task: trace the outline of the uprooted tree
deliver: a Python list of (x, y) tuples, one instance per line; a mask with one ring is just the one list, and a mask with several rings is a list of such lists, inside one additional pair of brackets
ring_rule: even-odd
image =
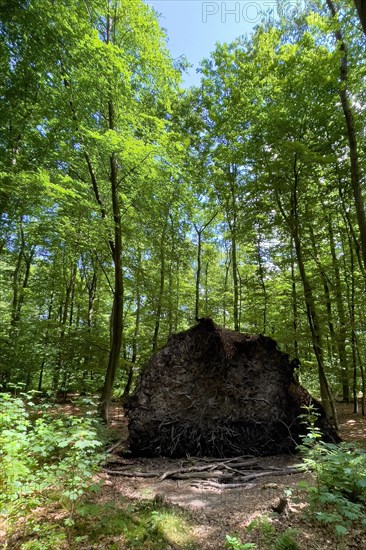
[(170, 338), (166, 346), (152, 357), (140, 376), (135, 390), (126, 406), (129, 423), (129, 441), (131, 451), (135, 454), (149, 456), (163, 455), (172, 457), (193, 456), (229, 457), (246, 454), (267, 455), (291, 452), (295, 448), (306, 429), (299, 419), (303, 405), (313, 404), (319, 414), (318, 423), (325, 440), (336, 442), (339, 438), (334, 428), (327, 422), (322, 406), (295, 380), (294, 371), (298, 364), (278, 349), (275, 341), (269, 337), (250, 335), (220, 328), (210, 318), (199, 319), (197, 325)]

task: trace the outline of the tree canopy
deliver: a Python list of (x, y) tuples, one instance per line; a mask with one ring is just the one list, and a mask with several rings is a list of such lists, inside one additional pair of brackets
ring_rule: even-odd
[(112, 395), (127, 395), (148, 356), (175, 333), (193, 324), (196, 317), (209, 316), (224, 327), (273, 336), (290, 356), (300, 361), (302, 382), (320, 395), (328, 415), (336, 423), (334, 394), (346, 400), (365, 392), (364, 366), (366, 351), (365, 313), (366, 235), (363, 188), (365, 179), (365, 36), (361, 28), (362, 3), (329, 0), (302, 11), (292, 21), (264, 19), (250, 37), (217, 46), (211, 56), (201, 62), (201, 87), (182, 90), (180, 70), (168, 52), (165, 36), (152, 9), (140, 0), (125, 2), (117, 0), (17, 0), (0, 6), (0, 152), (0, 374), (3, 389), (22, 383), (27, 389), (55, 392), (101, 392), (100, 412), (106, 420)]

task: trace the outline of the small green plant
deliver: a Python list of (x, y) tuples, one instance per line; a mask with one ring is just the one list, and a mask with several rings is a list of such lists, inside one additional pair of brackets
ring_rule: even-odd
[(274, 541), (273, 540), (273, 545), (270, 550), (277, 550), (299, 550), (299, 547), (295, 539), (299, 537), (299, 531), (295, 529), (289, 528), (283, 532), (277, 535)]
[(308, 427), (308, 433), (303, 437), (303, 441), (299, 448), (303, 459), (302, 470), (311, 471), (315, 476), (316, 486), (303, 482), (300, 486), (307, 491), (309, 502), (309, 513), (316, 519), (322, 522), (333, 526), (336, 535), (341, 536), (346, 535), (355, 521), (366, 526), (365, 514), (366, 492), (366, 455), (363, 450), (347, 443), (337, 445), (326, 443), (320, 440), (319, 432), (315, 425), (317, 413), (308, 406), (306, 413), (302, 416)]
[(248, 543), (241, 543), (240, 539), (238, 538), (239, 537), (226, 535), (225, 549), (226, 548), (233, 550), (245, 550), (256, 549), (256, 545), (255, 544), (250, 542)]
[(226, 536), (226, 543), (225, 547), (234, 550), (246, 550), (260, 548), (264, 550), (299, 550), (299, 547), (295, 539), (299, 537), (299, 532), (295, 529), (288, 528), (281, 533), (277, 532), (270, 517), (266, 515), (260, 515), (247, 526), (247, 532), (251, 533), (257, 538), (256, 543), (251, 542), (243, 543), (241, 541), (237, 536)]
[(256, 533), (257, 539), (258, 547), (267, 550), (299, 550), (299, 547), (296, 541), (300, 533), (295, 529), (289, 528), (281, 533), (277, 532), (270, 517), (263, 515), (258, 517), (248, 525), (247, 530), (250, 532)]

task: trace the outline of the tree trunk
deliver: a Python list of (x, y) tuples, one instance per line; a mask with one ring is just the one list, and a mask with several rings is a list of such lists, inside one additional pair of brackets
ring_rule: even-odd
[[(123, 336), (123, 312), (124, 290), (122, 260), (122, 232), (120, 206), (120, 201), (118, 193), (118, 184), (116, 155), (113, 152), (110, 158), (110, 178), (112, 201), (114, 228), (114, 237), (112, 249), (112, 254), (114, 266), (114, 289), (113, 304), (110, 323), (110, 350), (109, 357), (99, 408), (102, 418), (106, 423), (109, 419), (109, 412), (112, 396), (113, 387), (121, 349)], [(112, 130), (114, 126), (113, 121), (113, 109), (110, 101), (110, 125)]]
[[(53, 302), (54, 295), (53, 290), (51, 293), (49, 305), (48, 307), (47, 322), (46, 330), (43, 345), (45, 350), (47, 349), (48, 343), (48, 328), (49, 320), (50, 322), (52, 316)], [(46, 352), (45, 354), (42, 361), (39, 374), (38, 387), (38, 392), (42, 391), (42, 387), (44, 372), (46, 361)]]
[(232, 232), (231, 240), (232, 248), (231, 246), (232, 260), (232, 269), (233, 283), (234, 299), (233, 304), (234, 326), (234, 331), (240, 331), (239, 314), (239, 294), (238, 273), (237, 252), (237, 248), (236, 237), (235, 232)]
[(235, 187), (237, 174), (237, 167), (233, 166), (229, 171), (229, 178), (231, 198), (231, 208), (227, 208), (228, 221), (230, 229), (231, 237), (232, 268), (234, 301), (233, 302), (234, 330), (236, 331), (240, 331), (239, 311), (239, 283), (238, 272), (237, 249), (237, 220), (238, 220), (236, 199), (237, 200)]
[(59, 341), (59, 349), (53, 375), (53, 381), (52, 385), (54, 391), (57, 391), (59, 383), (61, 368), (62, 370), (64, 340), (67, 320), (69, 312), (69, 307), (76, 276), (77, 268), (76, 264), (71, 266), (70, 277), (68, 283), (66, 287), (65, 297), (64, 301), (60, 305), (60, 325), (61, 325)]
[(334, 286), (339, 324), (339, 327), (337, 337), (337, 343), (338, 353), (341, 371), (341, 376), (343, 392), (343, 400), (348, 403), (350, 394), (348, 365), (346, 349), (346, 319), (344, 305), (344, 301), (341, 283), (339, 263), (336, 253), (334, 235), (331, 217), (329, 214), (327, 220), (329, 241), (332, 259), (332, 263), (334, 272)]
[(210, 219), (208, 222), (200, 227), (193, 223), (194, 227), (197, 234), (198, 241), (197, 248), (197, 265), (196, 274), (195, 297), (195, 319), (198, 320), (200, 311), (199, 304), (200, 300), (199, 299), (200, 288), (201, 268), (202, 241), (203, 232), (204, 232), (206, 228), (210, 225), (217, 215), (217, 211)]
[(366, 37), (366, 4), (365, 0), (354, 0), (355, 5), (358, 13), (359, 18), (361, 23), (362, 29)]
[[(353, 114), (350, 101), (348, 95), (348, 54), (346, 45), (339, 25), (334, 32), (341, 54), (340, 71), (340, 79), (341, 83), (339, 93), (344, 116), (346, 125), (349, 148), (349, 154), (351, 173), (351, 181), (358, 225), (360, 234), (361, 248), (364, 269), (366, 269), (366, 218), (361, 187), (361, 180), (359, 163), (358, 146)], [(336, 19), (338, 15), (333, 0), (326, 0), (329, 9), (333, 18)], [(359, 1), (360, 9), (364, 2)], [(365, 10), (364, 9), (359, 12), (362, 16)]]
[(165, 278), (165, 243), (167, 228), (167, 220), (166, 218), (163, 228), (161, 236), (160, 245), (160, 278), (158, 298), (156, 310), (155, 324), (153, 338), (153, 343), (152, 350), (154, 354), (157, 349), (158, 345), (158, 340), (160, 325), (163, 303), (164, 294)]
[(292, 323), (293, 331), (294, 353), (294, 358), (299, 359), (298, 333), (298, 318), (297, 295), (297, 291), (295, 275), (295, 269), (294, 246), (293, 239), (291, 236), (291, 244), (290, 242), (291, 250), (291, 283), (292, 311), (293, 316)]
[(312, 339), (312, 345), (317, 360), (319, 383), (322, 403), (328, 419), (333, 423), (336, 428), (338, 427), (337, 418), (334, 400), (328, 383), (324, 368), (323, 351), (323, 347), (319, 321), (316, 310), (312, 289), (306, 272), (301, 245), (299, 225), (298, 202), (298, 192), (299, 176), (297, 164), (297, 157), (295, 154), (293, 166), (294, 183), (291, 195), (291, 217), (289, 221), (295, 248), (296, 254), (301, 280), (303, 285), (307, 316)]
[(263, 295), (263, 334), (266, 334), (267, 328), (267, 303), (268, 301), (266, 284), (265, 283), (264, 268), (261, 255), (261, 238), (258, 230), (257, 241), (257, 250), (258, 270), (259, 280)]
[(227, 304), (226, 299), (227, 295), (228, 283), (229, 274), (231, 262), (231, 256), (227, 250), (227, 257), (225, 261), (225, 270), (224, 287), (223, 308), (223, 328), (226, 328), (226, 312)]

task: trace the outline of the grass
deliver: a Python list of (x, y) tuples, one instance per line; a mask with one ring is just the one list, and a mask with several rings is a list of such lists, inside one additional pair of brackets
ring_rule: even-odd
[(16, 530), (16, 536), (9, 539), (6, 548), (24, 550), (51, 550), (55, 548), (73, 550), (89, 549), (128, 550), (167, 550), (173, 547), (183, 550), (198, 550), (192, 534), (192, 526), (186, 513), (178, 508), (152, 500), (144, 500), (131, 504), (124, 500), (99, 503), (88, 502), (80, 503), (75, 514), (73, 525), (66, 525), (62, 512), (58, 513), (53, 510), (45, 510), (39, 511), (35, 510), (34, 514), (22, 528)]

